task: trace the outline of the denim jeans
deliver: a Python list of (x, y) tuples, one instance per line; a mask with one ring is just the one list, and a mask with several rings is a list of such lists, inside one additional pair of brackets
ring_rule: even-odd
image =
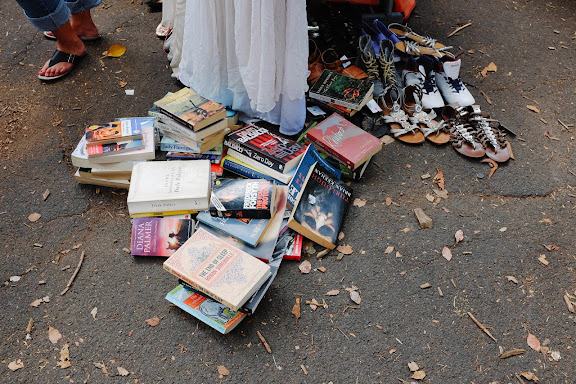
[(89, 10), (99, 5), (101, 0), (75, 0), (70, 1), (60, 0), (16, 0), (23, 9), (26, 16), (31, 23), (40, 31), (54, 31), (67, 22), (70, 18), (71, 13), (75, 14)]

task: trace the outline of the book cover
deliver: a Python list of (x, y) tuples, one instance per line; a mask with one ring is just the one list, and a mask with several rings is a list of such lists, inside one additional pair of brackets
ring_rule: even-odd
[(221, 105), (205, 98), (188, 88), (182, 88), (182, 89), (155, 102), (155, 106), (162, 112), (194, 130), (197, 131), (215, 122), (226, 118), (226, 109)]
[(211, 186), (211, 164), (209, 160), (177, 161), (159, 161), (140, 163), (134, 166), (130, 187), (127, 200), (129, 212), (132, 218), (134, 214), (164, 211), (188, 211), (183, 213), (189, 213), (209, 209), (209, 201)]
[(163, 268), (186, 282), (199, 291), (234, 310), (238, 310), (252, 295), (270, 275), (270, 267), (265, 263), (199, 228), (178, 250), (163, 263)]
[(268, 219), (271, 218), (274, 210), (274, 198), (275, 188), (274, 183), (268, 180), (254, 179), (238, 179), (222, 178), (216, 180), (212, 188), (211, 201), (209, 210), (211, 215), (219, 217)]
[(110, 163), (103, 164), (92, 161), (94, 159), (89, 159), (86, 149), (87, 148), (85, 136), (82, 136), (76, 147), (70, 156), (73, 167), (84, 168), (104, 168), (111, 171), (132, 171), (134, 165), (145, 160), (139, 160)]
[(355, 110), (359, 110), (372, 98), (372, 94), (374, 87), (373, 83), (368, 80), (361, 80), (353, 78), (327, 70), (324, 70), (321, 76), (312, 86), (309, 91), (309, 97), (328, 103), (339, 105), (343, 107)]
[(308, 139), (322, 150), (333, 156), (354, 170), (382, 149), (383, 143), (377, 138), (353, 124), (338, 114), (334, 113), (308, 131), (306, 135)]
[(265, 233), (271, 234), (272, 239), (276, 239), (281, 225), (281, 218), (279, 223), (273, 225), (278, 225), (277, 229), (268, 231), (268, 228), (273, 227), (272, 223), (276, 223), (278, 215), (283, 216), (286, 204), (287, 186), (279, 186), (276, 195), (274, 205), (274, 214), (272, 219), (259, 219), (216, 217), (211, 216), (208, 211), (200, 212), (197, 216), (198, 221), (228, 234), (236, 238), (253, 247), (255, 247), (269, 237)]
[(303, 236), (299, 233), (294, 233), (289, 245), (288, 249), (283, 257), (285, 260), (289, 260), (300, 261), (301, 257), (303, 241)]
[(226, 334), (236, 327), (247, 315), (239, 311), (235, 311), (224, 305), (196, 291), (186, 287), (180, 284), (166, 295), (166, 299), (181, 309), (185, 311), (221, 333)]
[(129, 180), (112, 179), (97, 177), (92, 177), (80, 174), (79, 169), (75, 171), (74, 177), (77, 182), (81, 184), (93, 185), (100, 186), (116, 188), (125, 189), (129, 189), (130, 184)]
[(230, 132), (230, 128), (225, 128), (224, 130), (213, 134), (214, 135), (209, 136), (201, 141), (195, 141), (189, 138), (180, 135), (172, 131), (164, 130), (163, 134), (168, 137), (189, 148), (197, 153), (203, 153), (212, 149), (220, 145), (222, 145), (225, 135)]
[(305, 153), (289, 185), (288, 200), (288, 205), (291, 210), (294, 205), (298, 195), (301, 190), (310, 169), (315, 163), (319, 163), (336, 178), (341, 178), (341, 172), (327, 162), (315, 148), (313, 144), (310, 144), (307, 148)]
[(226, 153), (232, 158), (252, 168), (277, 180), (283, 184), (289, 184), (295, 173), (296, 169), (295, 167), (289, 171), (285, 173), (280, 172), (266, 166), (261, 163), (257, 160), (236, 151), (236, 150), (229, 148)]
[(169, 257), (192, 235), (194, 228), (194, 221), (189, 219), (163, 218), (150, 217), (148, 218), (134, 218), (132, 223), (131, 244), (131, 254), (135, 256), (160, 256)]
[(288, 224), (290, 228), (322, 246), (331, 249), (336, 247), (337, 238), (352, 194), (352, 189), (342, 181), (335, 178), (320, 165), (317, 164), (311, 168), (291, 214)]
[(226, 118), (215, 122), (197, 131), (194, 131), (188, 127), (181, 124), (168, 116), (164, 115), (164, 116), (157, 118), (154, 124), (155, 128), (163, 132), (167, 130), (188, 138), (195, 141), (200, 141), (215, 133), (223, 130), (228, 127), (228, 122)]
[(138, 139), (142, 138), (141, 120), (134, 118), (132, 119), (128, 119), (100, 124), (90, 125), (86, 128), (86, 139), (87, 145), (104, 144)]
[(87, 152), (89, 158), (93, 157), (104, 156), (129, 152), (144, 148), (144, 143), (142, 139), (136, 139), (134, 140), (122, 141), (105, 144), (101, 144), (87, 145)]
[(253, 123), (249, 123), (243, 128), (232, 132), (225, 137), (224, 141), (224, 145), (237, 152), (259, 163), (265, 167), (280, 173), (286, 173), (297, 165), (305, 150), (304, 146), (292, 140), (284, 138), (271, 132), (267, 129), (259, 126)]
[(192, 155), (222, 155), (224, 145), (220, 144), (213, 148), (204, 152), (200, 153), (192, 149), (165, 135), (163, 135), (160, 141), (160, 151), (171, 152), (184, 153)]
[(264, 173), (252, 167), (229, 155), (222, 158), (221, 165), (225, 170), (229, 171), (241, 176), (251, 179), (255, 179), (276, 180), (271, 176)]

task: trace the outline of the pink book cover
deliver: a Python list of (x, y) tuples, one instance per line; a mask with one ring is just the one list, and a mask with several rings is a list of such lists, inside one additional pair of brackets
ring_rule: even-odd
[(160, 256), (169, 257), (186, 242), (193, 232), (194, 221), (190, 219), (162, 218), (144, 217), (146, 218), (134, 218), (133, 223), (131, 241), (131, 254), (137, 256)]
[(379, 139), (356, 126), (338, 114), (334, 113), (308, 131), (306, 137), (313, 143), (326, 152), (339, 160), (350, 168), (354, 170), (376, 153), (382, 149), (382, 143)]

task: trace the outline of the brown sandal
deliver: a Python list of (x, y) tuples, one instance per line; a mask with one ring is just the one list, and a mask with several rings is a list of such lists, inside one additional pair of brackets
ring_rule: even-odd
[(383, 115), (384, 121), (390, 125), (390, 132), (400, 141), (411, 144), (418, 144), (424, 142), (425, 138), (418, 125), (411, 123), (407, 114), (400, 106), (400, 90), (393, 84), (389, 84), (386, 88), (383, 93), (378, 99), (379, 104), (383, 111)]
[(319, 50), (315, 41), (309, 38), (309, 52), (311, 52), (308, 58), (308, 69), (310, 73), (307, 79), (308, 85), (313, 85), (319, 78), (324, 70), (324, 66), (321, 60), (321, 54)]
[(486, 153), (485, 149), (479, 141), (477, 135), (477, 130), (466, 121), (465, 117), (468, 113), (461, 107), (456, 104), (451, 104), (443, 107), (442, 115), (448, 126), (451, 137), (451, 142), (454, 149), (463, 155), (470, 157), (477, 158), (484, 156)]
[(433, 119), (437, 116), (434, 110), (431, 109), (426, 112), (422, 107), (422, 99), (423, 91), (418, 85), (411, 85), (404, 88), (403, 97), (403, 109), (408, 113), (410, 122), (417, 125), (422, 132), (425, 138), (432, 142), (432, 143), (440, 145), (448, 143), (450, 140), (450, 135), (445, 130), (446, 123), (444, 121), (440, 122)]
[(510, 146), (506, 139), (506, 135), (504, 131), (500, 129), (500, 125), (498, 121), (490, 118), (490, 114), (485, 112), (481, 112), (479, 105), (472, 105), (467, 108), (469, 115), (469, 122), (477, 129), (478, 139), (485, 149), (486, 155), (493, 160), (497, 162), (505, 162), (509, 160), (512, 155)]

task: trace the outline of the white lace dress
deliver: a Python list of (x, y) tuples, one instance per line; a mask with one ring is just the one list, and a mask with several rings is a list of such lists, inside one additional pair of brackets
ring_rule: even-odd
[(182, 55), (179, 66), (179, 78), (182, 83), (207, 98), (252, 116), (280, 125), (280, 132), (289, 135), (296, 134), (302, 129), (305, 119), (305, 101), (308, 49), (306, 0), (187, 0), (182, 45)]

